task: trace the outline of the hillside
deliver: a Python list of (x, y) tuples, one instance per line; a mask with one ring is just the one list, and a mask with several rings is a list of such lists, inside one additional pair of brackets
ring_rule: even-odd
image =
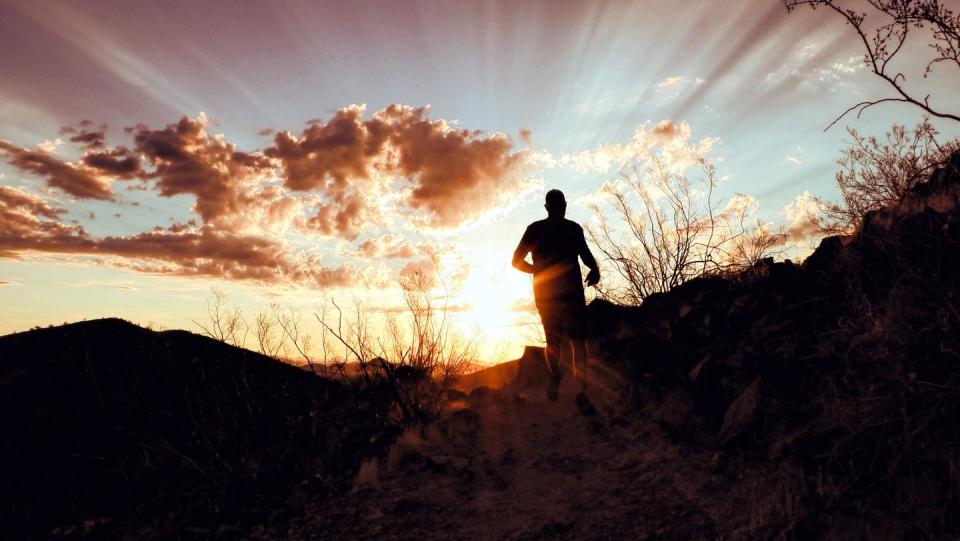
[(288, 494), (295, 488), (320, 497), (331, 493), (355, 472), (364, 451), (376, 448), (376, 438), (383, 436), (382, 414), (341, 386), (254, 353), (182, 331), (152, 332), (118, 319), (102, 319), (0, 337), (0, 424), (5, 428), (0, 444), (3, 507), (0, 513), (5, 538), (118, 537), (120, 531), (137, 538), (158, 537), (211, 538), (220, 530), (242, 529), (285, 507)]
[(745, 469), (775, 464), (779, 471), (767, 486), (780, 508), (756, 523), (768, 523), (762, 533), (837, 534), (837, 528), (864, 526), (848, 522), (851, 514), (885, 525), (889, 537), (956, 537), (960, 531), (960, 475), (955, 464), (960, 452), (960, 209), (960, 152), (926, 182), (915, 186), (900, 204), (868, 214), (861, 229), (851, 236), (827, 238), (803, 264), (767, 261), (740, 275), (698, 279), (629, 309), (595, 301), (589, 308), (595, 342), (631, 385), (632, 402), (644, 417), (657, 421), (673, 440), (716, 450)]

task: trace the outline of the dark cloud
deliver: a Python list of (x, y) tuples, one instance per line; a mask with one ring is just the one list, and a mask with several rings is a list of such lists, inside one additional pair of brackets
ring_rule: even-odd
[(412, 209), (424, 211), (423, 222), (429, 226), (452, 227), (474, 219), (503, 200), (503, 196), (518, 189), (522, 160), (520, 155), (512, 152), (512, 144), (508, 137), (498, 133), (484, 138), (479, 131), (452, 129), (444, 120), (431, 120), (424, 118), (428, 109), (393, 105), (373, 116), (375, 120), (380, 120), (389, 126), (391, 146), (395, 149), (395, 166), (398, 173), (406, 177), (412, 185), (405, 203)]
[(57, 158), (51, 154), (42, 150), (28, 149), (16, 146), (6, 141), (0, 140), (0, 153), (6, 154), (9, 163), (19, 169), (44, 178), (49, 186), (58, 188), (75, 197), (83, 199), (90, 199), (109, 200), (113, 198), (109, 179), (101, 175), (95, 170), (82, 164), (75, 165)]
[(90, 120), (83, 120), (76, 127), (72, 126), (65, 126), (61, 128), (60, 135), (70, 135), (69, 141), (81, 144), (85, 150), (96, 150), (105, 148), (105, 142), (107, 125), (103, 124), (96, 126)]
[(14, 257), (19, 250), (36, 248), (42, 250), (46, 247), (85, 241), (86, 234), (80, 226), (64, 224), (58, 218), (67, 211), (52, 206), (41, 198), (18, 189), (6, 186), (0, 186), (0, 257)]
[(89, 167), (114, 178), (127, 180), (141, 177), (143, 172), (139, 158), (125, 147), (120, 146), (110, 150), (89, 152), (84, 155), (82, 162)]
[(183, 275), (197, 275), (239, 280), (250, 280), (263, 283), (295, 283), (312, 287), (344, 287), (358, 282), (356, 270), (348, 266), (332, 267), (324, 266), (319, 256), (297, 252), (282, 242), (272, 238), (218, 231), (211, 226), (182, 224), (127, 236), (91, 237), (80, 225), (68, 225), (57, 220), (64, 210), (52, 207), (40, 198), (10, 187), (0, 187), (0, 257), (18, 257), (22, 252), (32, 251), (113, 257), (115, 264), (143, 272)]
[(340, 110), (329, 121), (313, 120), (298, 136), (287, 132), (277, 133), (272, 147), (264, 151), (265, 155), (275, 158), (282, 164), (285, 186), (295, 191), (318, 191), (335, 207), (352, 207), (348, 209), (319, 209), (316, 230), (355, 233), (356, 228), (336, 226), (362, 215), (375, 216), (359, 194), (381, 189), (383, 184), (373, 181), (374, 175), (381, 178), (400, 177), (410, 186), (400, 204), (407, 209), (420, 212), (420, 222), (429, 226), (452, 227), (474, 219), (503, 200), (503, 195), (517, 191), (522, 158), (512, 151), (512, 141), (502, 134), (484, 136), (481, 132), (452, 128), (446, 121), (427, 119), (427, 107), (416, 108), (400, 105), (392, 105), (365, 120), (363, 106), (352, 106)]
[(333, 118), (325, 122), (314, 120), (297, 136), (285, 131), (275, 134), (274, 145), (265, 152), (269, 156), (276, 158), (282, 163), (286, 187), (297, 191), (321, 190), (336, 202), (348, 190), (350, 183), (368, 179), (376, 159), (382, 155), (386, 136), (382, 121), (362, 121), (364, 110), (362, 106), (352, 106), (337, 111)]
[(143, 155), (147, 163), (154, 168), (144, 176), (155, 180), (160, 195), (167, 197), (188, 193), (195, 197), (194, 211), (206, 222), (210, 222), (242, 212), (256, 200), (250, 188), (257, 180), (256, 175), (266, 173), (272, 165), (263, 155), (238, 151), (234, 145), (225, 141), (222, 137), (208, 135), (206, 131), (206, 117), (202, 115), (195, 119), (184, 117), (178, 122), (156, 131), (141, 125), (133, 128), (134, 150)]
[(8, 186), (0, 186), (0, 207), (13, 211), (17, 211), (26, 215), (51, 219), (56, 219), (60, 215), (66, 213), (66, 209), (51, 206), (48, 202), (39, 197), (19, 189)]

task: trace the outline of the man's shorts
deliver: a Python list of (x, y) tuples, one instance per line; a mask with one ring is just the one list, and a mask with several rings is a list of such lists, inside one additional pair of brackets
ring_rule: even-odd
[(572, 296), (575, 298), (567, 298), (553, 299), (546, 301), (535, 301), (541, 319), (548, 344), (559, 339), (582, 340), (586, 339), (586, 309), (584, 300), (582, 296)]

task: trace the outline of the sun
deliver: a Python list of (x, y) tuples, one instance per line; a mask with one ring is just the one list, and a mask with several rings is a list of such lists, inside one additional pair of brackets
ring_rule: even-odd
[(469, 336), (475, 336), (488, 351), (495, 346), (515, 349), (516, 344), (523, 341), (522, 327), (519, 323), (524, 314), (521, 308), (532, 294), (529, 276), (512, 268), (509, 264), (492, 264), (488, 261), (498, 261), (493, 258), (478, 258), (482, 263), (472, 267), (469, 275), (453, 299), (451, 305), (458, 307), (453, 315), (458, 330)]

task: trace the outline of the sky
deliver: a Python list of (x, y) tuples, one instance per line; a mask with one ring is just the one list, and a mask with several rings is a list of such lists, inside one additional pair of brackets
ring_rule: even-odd
[[(432, 277), (437, 302), (448, 307), (454, 326), (480, 344), (484, 362), (518, 357), (524, 344), (538, 341), (528, 276), (510, 268), (510, 257), (527, 223), (543, 218), (543, 192), (561, 188), (570, 202), (568, 217), (585, 225), (595, 218), (588, 204), (629, 165), (654, 153), (682, 171), (700, 157), (717, 165), (720, 199), (748, 196), (757, 219), (783, 228), (797, 226), (791, 209), (811, 196), (837, 198), (834, 176), (849, 126), (866, 135), (881, 135), (895, 122), (912, 126), (922, 117), (916, 109), (896, 104), (881, 105), (824, 128), (854, 102), (889, 96), (889, 90), (863, 67), (861, 43), (841, 19), (825, 10), (788, 10), (777, 0), (586, 2), (74, 2), (1, 0), (0, 10), (0, 333), (111, 315), (162, 328), (199, 329), (211, 286), (221, 289), (250, 322), (273, 302), (297, 310), (310, 332), (320, 333), (314, 317), (324, 305), (362, 306), (371, 319), (395, 312), (402, 302), (398, 281), (419, 271)], [(960, 111), (960, 79), (945, 69), (921, 77), (929, 52), (921, 35), (897, 56), (909, 87), (941, 109)], [(944, 138), (960, 135), (959, 126), (933, 119)]]

